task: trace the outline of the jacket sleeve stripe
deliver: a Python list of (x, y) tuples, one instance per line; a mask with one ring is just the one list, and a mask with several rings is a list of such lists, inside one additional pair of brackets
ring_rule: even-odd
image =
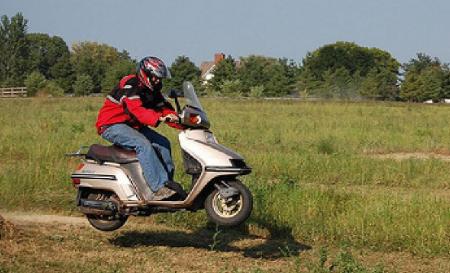
[(108, 95), (107, 98), (108, 99), (112, 102), (116, 104), (120, 104), (122, 102), (120, 102), (115, 99), (110, 95)]
[(130, 99), (129, 100), (141, 99), (140, 98), (139, 96), (131, 96), (126, 98)]

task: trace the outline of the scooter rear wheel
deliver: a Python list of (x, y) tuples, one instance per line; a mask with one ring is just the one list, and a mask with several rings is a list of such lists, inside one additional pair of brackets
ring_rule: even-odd
[(221, 226), (236, 226), (244, 222), (250, 215), (253, 205), (253, 198), (251, 193), (247, 187), (238, 180), (226, 181), (226, 184), (238, 190), (240, 193), (226, 200), (220, 195), (218, 190), (215, 189), (209, 194), (205, 200), (205, 209), (210, 220), (215, 223)]
[[(90, 214), (86, 214), (89, 223), (95, 228), (101, 231), (113, 231), (121, 227), (127, 222), (128, 216), (126, 215), (114, 214), (116, 215), (106, 215)], [(88, 200), (95, 200), (108, 201), (117, 202), (116, 195), (109, 193), (104, 193), (98, 192), (100, 193), (89, 193)]]
[(126, 223), (128, 216), (116, 216), (112, 219), (113, 216), (88, 215), (86, 215), (87, 218), (90, 224), (95, 228), (101, 231), (113, 231), (121, 227)]

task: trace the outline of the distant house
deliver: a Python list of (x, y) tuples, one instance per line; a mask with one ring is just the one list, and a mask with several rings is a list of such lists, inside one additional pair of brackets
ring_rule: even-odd
[(223, 53), (216, 53), (214, 56), (214, 61), (208, 61), (201, 63), (200, 69), (201, 71), (201, 78), (203, 81), (205, 83), (214, 77), (214, 73), (213, 75), (214, 70), (218, 63), (225, 59), (225, 54)]

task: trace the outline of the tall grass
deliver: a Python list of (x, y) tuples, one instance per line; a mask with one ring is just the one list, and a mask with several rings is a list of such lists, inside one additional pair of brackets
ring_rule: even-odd
[[(450, 237), (450, 176), (447, 162), (436, 159), (410, 159), (402, 161), (370, 157), (370, 153), (407, 152), (429, 152), (450, 154), (450, 129), (448, 125), (449, 107), (388, 103), (354, 103), (278, 101), (224, 99), (204, 99), (202, 102), (212, 123), (212, 130), (220, 142), (242, 154), (253, 168), (253, 174), (242, 178), (255, 194), (255, 205), (250, 224), (277, 231), (289, 232), (304, 243), (324, 242), (337, 245), (343, 244), (382, 250), (404, 250), (425, 255), (450, 255), (448, 241)], [(79, 146), (103, 141), (97, 136), (94, 127), (97, 111), (103, 100), (98, 98), (66, 98), (62, 99), (0, 99), (0, 207), (10, 209), (38, 209), (73, 210), (74, 191), (70, 184), (69, 174), (76, 165), (76, 160), (64, 157), (64, 153), (77, 150)], [(161, 126), (160, 131), (171, 139), (176, 163), (178, 167), (176, 178), (187, 185), (190, 179), (182, 173), (182, 164), (175, 130)], [(172, 223), (183, 222), (193, 226), (205, 224), (204, 213), (166, 215), (162, 219)]]

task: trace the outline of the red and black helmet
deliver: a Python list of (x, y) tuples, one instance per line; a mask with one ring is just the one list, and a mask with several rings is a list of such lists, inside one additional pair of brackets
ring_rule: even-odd
[(152, 91), (157, 85), (161, 84), (161, 80), (165, 78), (171, 78), (169, 70), (162, 60), (156, 57), (149, 56), (142, 59), (139, 63), (137, 67), (137, 76), (141, 83), (147, 87)]

